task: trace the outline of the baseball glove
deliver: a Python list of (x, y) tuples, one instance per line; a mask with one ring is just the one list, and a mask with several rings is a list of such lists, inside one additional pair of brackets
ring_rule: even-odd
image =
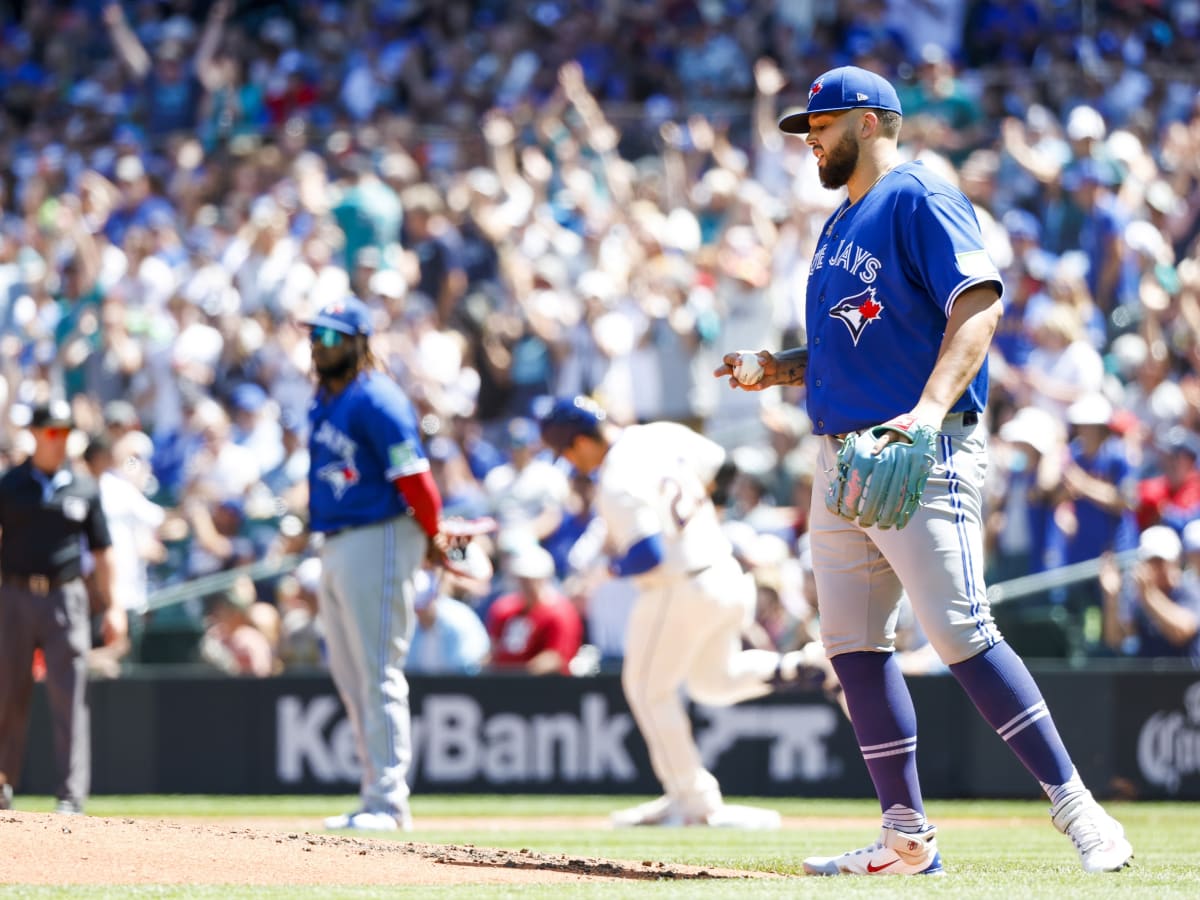
[[(918, 422), (914, 416), (906, 414), (862, 432), (848, 435), (838, 453), (836, 474), (826, 495), (826, 506), (830, 511), (863, 527), (903, 528), (915, 513), (935, 462), (934, 447), (937, 431), (927, 424)], [(887, 431), (897, 432), (902, 437), (891, 442), (876, 456), (872, 451), (879, 438)]]
[(471, 519), (459, 517), (450, 517), (439, 522), (439, 530), (446, 540), (445, 553), (440, 562), (447, 572), (472, 582), (489, 581), (493, 573), (491, 562), (478, 544), (473, 542), (473, 538), (497, 531), (498, 523), (490, 517)]

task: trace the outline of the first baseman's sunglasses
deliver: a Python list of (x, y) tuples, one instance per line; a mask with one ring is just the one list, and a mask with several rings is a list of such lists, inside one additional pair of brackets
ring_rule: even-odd
[(313, 344), (318, 344), (330, 348), (339, 346), (346, 336), (343, 333), (331, 328), (318, 326), (311, 329), (310, 340)]
[(62, 439), (68, 436), (71, 430), (71, 428), (59, 426), (42, 426), (42, 433), (49, 439), (54, 440)]

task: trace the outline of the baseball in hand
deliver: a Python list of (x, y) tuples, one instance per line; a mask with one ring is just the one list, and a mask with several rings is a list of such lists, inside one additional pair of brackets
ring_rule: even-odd
[(756, 352), (750, 351), (738, 351), (739, 358), (733, 373), (738, 382), (744, 385), (753, 385), (758, 383), (762, 380), (764, 371)]

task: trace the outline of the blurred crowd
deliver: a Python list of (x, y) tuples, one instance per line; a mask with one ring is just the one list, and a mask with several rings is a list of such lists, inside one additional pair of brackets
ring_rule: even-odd
[[(588, 672), (619, 662), (631, 590), (608, 575), (605, 534), (591, 512), (591, 485), (546, 458), (534, 422), (543, 397), (590, 393), (622, 424), (663, 418), (689, 423), (727, 446), (741, 473), (720, 502), (731, 542), (760, 585), (755, 645), (791, 650), (817, 634), (804, 537), (815, 447), (799, 390), (741, 393), (710, 377), (722, 351), (803, 344), (806, 270), (818, 229), (842, 196), (820, 187), (809, 150), (774, 127), (783, 108), (802, 104), (812, 76), (845, 62), (878, 70), (898, 83), (905, 111), (901, 150), (958, 182), (976, 206), (992, 257), (1004, 272), (1006, 313), (992, 351), (989, 577), (993, 582), (1101, 558), (1098, 577), (1005, 600), (995, 611), (1013, 637), (1055, 627), (1047, 656), (1175, 655), (1200, 662), (1200, 583), (1194, 576), (1200, 514), (1200, 15), (1195, 4), (1040, 0), (534, 0), (524, 3), (393, 0), (261, 3), (66, 0), (0, 5), (0, 452), (6, 465), (29, 453), (28, 409), (47, 397), (71, 400), (79, 427), (72, 451), (110, 486), (125, 600), (138, 622), (137, 661), (203, 661), (229, 672), (259, 675), (323, 663), (312, 557), (289, 574), (149, 611), (156, 589), (305, 549), (309, 343), (299, 321), (329, 300), (353, 291), (377, 316), (375, 350), (419, 406), (433, 468), (450, 514), (496, 516), (496, 583), (480, 586), (428, 575), (411, 666), (439, 672), (522, 665), (535, 672)], [(927, 664), (915, 622), (903, 632), (914, 671)]]

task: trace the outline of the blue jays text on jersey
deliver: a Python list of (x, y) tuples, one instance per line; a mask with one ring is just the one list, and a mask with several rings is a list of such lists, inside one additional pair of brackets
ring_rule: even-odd
[(417, 417), (412, 404), (397, 384), (381, 372), (365, 372), (334, 397), (318, 390), (309, 412), (310, 436), (310, 464), (309, 477), (311, 530), (328, 532), (375, 523), (404, 514), (409, 509), (402, 495), (392, 485), (395, 479), (427, 470), (429, 465), (420, 439)]
[[(987, 254), (974, 210), (960, 191), (918, 163), (903, 163), (889, 172), (855, 204), (843, 207), (828, 220), (811, 265), (806, 302), (809, 356), (806, 403), (816, 434), (840, 434), (875, 425), (913, 409), (937, 360), (948, 317), (956, 299), (967, 289), (989, 282), (1002, 292), (1001, 276)], [(987, 401), (987, 362), (949, 412), (982, 411)]]

